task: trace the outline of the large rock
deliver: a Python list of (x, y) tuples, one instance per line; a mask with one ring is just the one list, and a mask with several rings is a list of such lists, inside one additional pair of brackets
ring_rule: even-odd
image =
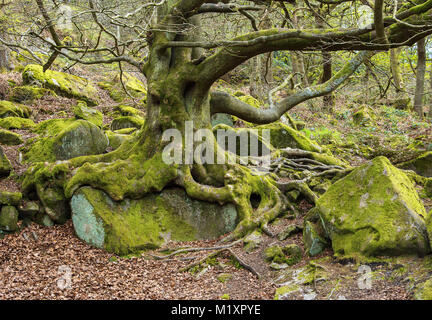
[(145, 121), (141, 117), (135, 116), (123, 116), (117, 118), (113, 120), (110, 127), (112, 131), (115, 131), (128, 128), (135, 128), (139, 129), (143, 126)]
[(336, 256), (368, 256), (413, 254), (424, 255), (430, 253), (430, 248), (424, 218), (426, 214), (425, 208), (420, 200), (413, 183), (405, 173), (391, 165), (388, 159), (384, 157), (379, 157), (356, 169), (349, 175), (333, 184), (329, 189), (317, 202), (317, 209), (322, 223), (327, 235), (331, 240), (333, 249)]
[(403, 169), (416, 171), (415, 172), (418, 174), (427, 177), (432, 177), (432, 151), (430, 151), (417, 158), (408, 162), (403, 163), (399, 167)]
[(108, 139), (99, 127), (85, 120), (77, 120), (71, 119), (67, 120), (55, 119), (39, 124), (36, 130), (41, 136), (29, 142), (24, 151), (24, 160), (27, 162), (53, 162), (59, 160), (66, 160), (82, 156), (103, 154), (108, 146)]
[(119, 202), (113, 202), (105, 192), (88, 187), (83, 187), (77, 191), (71, 199), (72, 217), (75, 230), (79, 238), (96, 247), (122, 255), (141, 250), (158, 247), (168, 240), (187, 241), (201, 239), (213, 239), (231, 231), (235, 228), (237, 220), (237, 212), (234, 206), (230, 204), (222, 206), (197, 200), (192, 200), (188, 197), (183, 189), (175, 188), (167, 189), (160, 193), (147, 195), (139, 200), (126, 200)]
[(27, 65), (23, 72), (23, 81), (25, 85), (38, 85), (53, 90), (59, 95), (84, 101), (91, 106), (97, 105), (98, 90), (86, 79), (70, 74), (49, 70), (43, 71), (43, 67), (39, 65), (34, 65)]

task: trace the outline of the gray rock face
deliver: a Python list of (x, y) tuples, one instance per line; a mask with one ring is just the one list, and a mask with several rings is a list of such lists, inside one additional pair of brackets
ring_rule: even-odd
[(119, 202), (114, 202), (105, 192), (87, 187), (83, 187), (76, 192), (71, 200), (72, 218), (75, 230), (79, 238), (97, 247), (119, 254), (126, 254), (145, 249), (158, 247), (168, 240), (189, 241), (203, 239), (214, 239), (233, 230), (237, 223), (237, 211), (233, 204), (221, 205), (190, 199), (182, 188), (170, 188), (158, 193), (147, 195), (139, 200), (126, 200)]

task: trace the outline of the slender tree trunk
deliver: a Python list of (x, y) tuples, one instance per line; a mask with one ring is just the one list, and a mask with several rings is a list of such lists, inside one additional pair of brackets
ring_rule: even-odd
[(403, 89), (404, 86), (403, 81), (401, 74), (399, 62), (399, 57), (401, 50), (400, 48), (390, 49), (390, 55), (391, 69), (396, 90), (397, 95), (399, 95), (402, 93)]
[[(324, 83), (331, 79), (332, 75), (332, 56), (330, 52), (323, 51), (322, 53), (323, 67), (323, 73), (322, 77), (321, 82)], [(327, 113), (333, 113), (334, 100), (334, 96), (332, 92), (329, 94), (324, 96), (323, 99), (323, 103), (324, 111)]]
[(425, 40), (424, 38), (417, 42), (417, 51), (418, 59), (417, 66), (416, 87), (414, 101), (414, 109), (415, 111), (422, 119), (424, 115), (423, 110), (424, 84), (425, 75), (426, 69), (426, 55)]

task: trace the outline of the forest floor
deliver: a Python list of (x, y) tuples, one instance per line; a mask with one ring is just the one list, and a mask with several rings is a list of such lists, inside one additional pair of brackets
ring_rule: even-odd
[[(260, 246), (251, 253), (246, 253), (241, 243), (221, 252), (217, 256), (205, 258), (219, 245), (218, 240), (187, 243), (168, 243), (164, 246), (171, 251), (177, 248), (205, 247), (210, 249), (173, 256), (171, 259), (153, 259), (168, 251), (145, 252), (138, 256), (118, 257), (99, 249), (93, 248), (76, 237), (71, 220), (67, 224), (46, 228), (33, 223), (17, 233), (5, 235), (0, 239), (0, 299), (249, 299), (274, 299), (278, 287), (294, 284), (297, 289), (278, 297), (282, 299), (396, 299), (400, 300), (411, 299), (413, 290), (432, 270), (432, 258), (384, 258), (367, 264), (372, 270), (371, 287), (362, 289), (360, 272), (362, 265), (353, 261), (334, 259), (330, 250), (312, 258), (306, 256), (297, 264), (287, 269), (275, 270), (263, 259), (263, 250), (272, 244), (296, 244), (303, 249), (301, 233), (282, 241), (264, 234)], [(334, 117), (312, 111), (306, 106), (300, 106), (293, 111), (292, 116), (307, 123), (306, 133), (325, 146), (352, 139), (359, 143), (367, 144), (376, 155), (383, 153), (389, 156), (402, 153), (406, 145), (418, 140), (432, 144), (432, 127), (430, 123), (421, 123), (413, 115), (387, 108), (381, 110), (377, 125), (372, 128), (354, 126), (351, 119), (352, 111), (341, 99), (337, 104)], [(32, 107), (36, 123), (52, 118), (67, 118), (73, 115), (71, 109), (75, 102), (71, 99), (47, 97), (37, 101)], [(277, 234), (291, 224), (302, 225), (302, 218), (309, 208), (306, 204), (295, 221), (283, 216), (269, 226), (272, 233)], [(3, 147), (13, 166), (16, 176), (20, 176), (28, 167), (18, 160), (20, 146)], [(308, 283), (291, 283), (293, 270), (313, 271), (312, 281)], [(361, 154), (343, 149), (340, 155), (354, 165), (367, 161)], [(0, 190), (17, 191), (21, 186), (11, 178), (0, 180)], [(116, 103), (104, 96), (105, 103), (95, 107), (106, 115)], [(180, 269), (202, 260), (198, 267), (181, 273)], [(377, 146), (385, 145), (390, 140), (393, 153), (386, 154), (389, 150), (378, 149)], [(24, 140), (33, 136), (30, 132), (13, 130), (23, 135)], [(428, 210), (432, 209), (430, 198), (425, 204)], [(19, 84), (19, 75), (11, 74), (15, 81)], [(112, 119), (105, 117), (105, 123), (109, 123)], [(239, 265), (238, 258), (243, 262), (244, 266)]]

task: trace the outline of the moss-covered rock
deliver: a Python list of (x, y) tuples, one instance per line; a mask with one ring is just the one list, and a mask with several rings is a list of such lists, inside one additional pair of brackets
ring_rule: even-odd
[(33, 100), (40, 99), (46, 96), (56, 96), (54, 92), (51, 90), (43, 88), (31, 86), (26, 85), (28, 86), (18, 86), (13, 88), (12, 91), (10, 98), (11, 101), (22, 103), (23, 102), (32, 102)]
[(326, 239), (320, 234), (319, 227), (315, 224), (309, 221), (305, 221), (303, 232), (303, 240), (305, 247), (306, 253), (310, 256), (314, 256), (324, 251), (329, 245)]
[(0, 101), (0, 118), (13, 117), (29, 118), (31, 114), (31, 110), (30, 108), (26, 106), (21, 104), (2, 100), (4, 101)]
[(132, 139), (132, 135), (128, 134), (122, 134), (108, 130), (109, 131), (105, 131), (105, 133), (107, 136), (109, 140), (109, 147), (110, 147), (114, 150), (118, 149), (123, 142), (128, 141)]
[(135, 117), (139, 117), (143, 118), (146, 116), (145, 115), (144, 111), (137, 109), (131, 106), (127, 105), (119, 104), (121, 105), (118, 105), (113, 108), (114, 116), (117, 117), (128, 116)]
[(278, 234), (278, 238), (281, 242), (282, 241), (292, 236), (301, 232), (302, 232), (303, 228), (303, 227), (293, 224), (294, 225), (290, 225), (284, 230)]
[(168, 189), (156, 194), (149, 194), (139, 200), (124, 200), (120, 202), (114, 202), (102, 191), (88, 187), (84, 187), (75, 192), (71, 200), (72, 218), (75, 230), (79, 238), (96, 247), (103, 248), (110, 252), (122, 255), (159, 246), (169, 239), (183, 241), (202, 239), (212, 239), (231, 231), (235, 228), (237, 220), (237, 212), (234, 206), (229, 204), (222, 206), (201, 201), (190, 199), (183, 189), (176, 188)]
[[(147, 90), (143, 82), (141, 81), (136, 77), (129, 73), (125, 72), (124, 74), (123, 72), (123, 81), (127, 90), (128, 90), (131, 95), (137, 98), (140, 98), (145, 99), (147, 94)], [(114, 80), (116, 83), (120, 83), (120, 75), (117, 75)]]
[(4, 177), (9, 175), (12, 170), (12, 168), (11, 164), (9, 160), (5, 154), (2, 147), (0, 145), (0, 177)]
[(217, 280), (222, 283), (224, 283), (232, 279), (233, 277), (233, 275), (229, 273), (222, 273), (217, 276)]
[(102, 127), (103, 123), (103, 114), (99, 111), (95, 109), (88, 107), (86, 103), (80, 101), (73, 109), (74, 114), (76, 119), (80, 119), (89, 121), (90, 122), (99, 127)]
[(20, 135), (14, 132), (8, 130), (0, 129), (0, 144), (9, 145), (9, 146), (14, 145), (19, 145), (23, 143), (24, 143), (24, 141)]
[(35, 127), (35, 123), (31, 119), (16, 117), (7, 117), (5, 118), (1, 118), (0, 121), (0, 127), (8, 130), (13, 129), (17, 129), (22, 130), (31, 129)]
[(376, 117), (372, 108), (366, 106), (362, 106), (354, 112), (353, 116), (353, 120), (356, 125), (367, 126), (373, 125)]
[(267, 262), (271, 262), (275, 264), (286, 264), (288, 267), (297, 263), (301, 260), (302, 254), (301, 250), (296, 244), (291, 244), (284, 247), (282, 247), (275, 245), (268, 247), (264, 250), (264, 257)]
[(259, 246), (262, 242), (262, 233), (257, 230), (256, 230), (244, 238), (243, 243), (244, 241), (244, 248), (246, 252), (251, 252), (257, 248), (259, 247)]
[(0, 190), (0, 205), (14, 206), (18, 206), (19, 205), (22, 198), (22, 194), (19, 192), (12, 192), (4, 191)]
[(276, 122), (271, 124), (258, 126), (254, 128), (260, 130), (260, 136), (263, 129), (270, 129), (270, 144), (276, 148), (290, 148), (301, 149), (307, 151), (317, 152), (320, 153), (324, 151), (318, 144), (308, 138), (302, 133), (280, 122)]
[(43, 67), (39, 65), (27, 65), (22, 74), (24, 85), (38, 85), (53, 90), (59, 95), (84, 101), (89, 105), (93, 106), (98, 104), (98, 93), (95, 87), (86, 79), (73, 75), (50, 70), (43, 72)]
[(14, 206), (4, 206), (1, 208), (0, 215), (0, 230), (2, 230), (10, 232), (17, 231), (18, 229), (18, 218), (19, 214), (17, 210)]
[(42, 136), (28, 142), (24, 150), (24, 162), (53, 162), (59, 160), (66, 160), (82, 156), (101, 154), (105, 152), (108, 146), (108, 140), (99, 127), (85, 120), (78, 120), (70, 119), (66, 120), (58, 119), (44, 121), (36, 127), (35, 131)]
[(356, 169), (349, 175), (333, 184), (329, 189), (317, 202), (317, 208), (319, 216), (326, 233), (331, 240), (333, 249), (336, 256), (367, 256), (417, 254), (424, 255), (430, 252), (430, 248), (424, 218), (426, 214), (425, 208), (420, 200), (413, 183), (405, 173), (391, 165), (388, 159), (384, 157), (379, 157)]
[(429, 279), (424, 283), (419, 286), (416, 290), (414, 297), (417, 300), (432, 300), (432, 279)]
[(397, 166), (400, 168), (408, 170), (412, 170), (414, 171), (418, 174), (427, 177), (432, 177), (432, 151), (430, 151), (425, 153), (419, 157), (413, 160), (404, 163)]
[(139, 129), (144, 125), (144, 121), (142, 118), (134, 116), (122, 116), (124, 117), (115, 118), (111, 124), (111, 130), (114, 131), (129, 128), (135, 128)]

